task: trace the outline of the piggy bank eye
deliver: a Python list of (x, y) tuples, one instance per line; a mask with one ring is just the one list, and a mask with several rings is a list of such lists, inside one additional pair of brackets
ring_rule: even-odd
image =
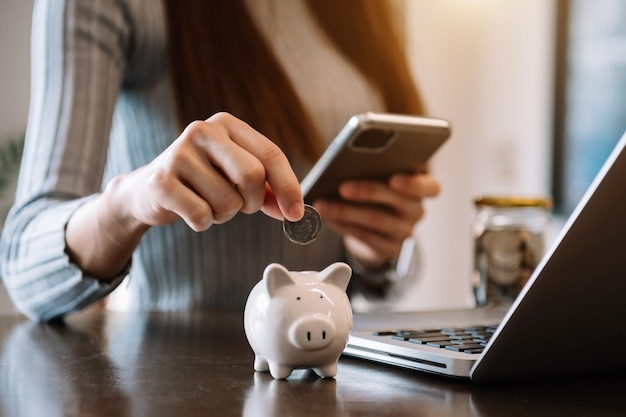
[(322, 299), (325, 297), (322, 295), (321, 294), (319, 298)]
[(302, 298), (299, 296), (295, 298), (298, 300), (299, 300)]

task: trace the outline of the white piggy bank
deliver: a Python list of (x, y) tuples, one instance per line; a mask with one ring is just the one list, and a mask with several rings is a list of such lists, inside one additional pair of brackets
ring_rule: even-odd
[(244, 315), (244, 327), (247, 338), (255, 354), (254, 371), (268, 371), (275, 379), (286, 379), (295, 368), (311, 368), (321, 377), (334, 377), (337, 372), (337, 362), (347, 343), (348, 336), (352, 328), (352, 312), (346, 291), (351, 275), (351, 268), (345, 263), (337, 262), (319, 272), (307, 271), (303, 272), (289, 271), (283, 266), (275, 263), (267, 266), (262, 279), (252, 290), (246, 303)]

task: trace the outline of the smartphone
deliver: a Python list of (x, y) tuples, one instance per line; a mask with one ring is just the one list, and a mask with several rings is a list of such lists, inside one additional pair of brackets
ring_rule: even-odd
[(309, 203), (321, 198), (339, 199), (338, 186), (345, 180), (368, 180), (387, 181), (390, 176), (396, 173), (416, 173), (450, 136), (451, 128), (448, 120), (397, 114), (368, 112), (352, 116), (317, 162), (302, 181), (301, 186), (305, 201)]

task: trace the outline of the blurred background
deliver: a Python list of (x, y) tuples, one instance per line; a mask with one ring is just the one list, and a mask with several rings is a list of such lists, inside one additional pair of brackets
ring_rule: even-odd
[[(453, 136), (432, 161), (432, 170), (443, 185), (441, 196), (426, 205), (426, 218), (415, 230), (424, 260), (420, 280), (413, 290), (396, 307), (413, 310), (467, 306), (472, 304), (470, 277), (472, 266), (471, 222), (474, 214), (473, 199), (478, 194), (552, 195), (556, 203), (547, 240), (553, 240), (564, 219), (571, 211), (626, 128), (626, 25), (626, 2), (618, 0), (410, 0), (406, 4), (406, 33), (415, 76), (423, 92), (431, 115), (449, 120), (453, 126)], [(21, 140), (26, 126), (29, 98), (29, 34), (33, 0), (0, 0), (0, 228), (13, 193)], [(12, 304), (0, 284), (0, 312), (13, 310)]]

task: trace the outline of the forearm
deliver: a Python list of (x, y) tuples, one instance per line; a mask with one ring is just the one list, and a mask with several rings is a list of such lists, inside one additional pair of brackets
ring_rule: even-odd
[(65, 236), (67, 224), (72, 216), (79, 208), (93, 200), (93, 196), (72, 200), (64, 200), (52, 195), (31, 202), (26, 205), (16, 207), (7, 218), (0, 243), (0, 274), (16, 307), (30, 318), (39, 321), (47, 321), (85, 307), (107, 295), (120, 283), (127, 273), (126, 269), (120, 270), (118, 276), (105, 282), (87, 274), (69, 260)]
[(149, 226), (143, 224), (132, 217), (125, 208), (123, 195), (119, 194), (119, 179), (114, 179), (104, 192), (94, 199), (77, 209), (68, 222), (65, 235), (68, 255), (73, 262), (87, 274), (105, 280), (116, 277), (119, 273), (129, 262), (144, 233), (148, 230)]

